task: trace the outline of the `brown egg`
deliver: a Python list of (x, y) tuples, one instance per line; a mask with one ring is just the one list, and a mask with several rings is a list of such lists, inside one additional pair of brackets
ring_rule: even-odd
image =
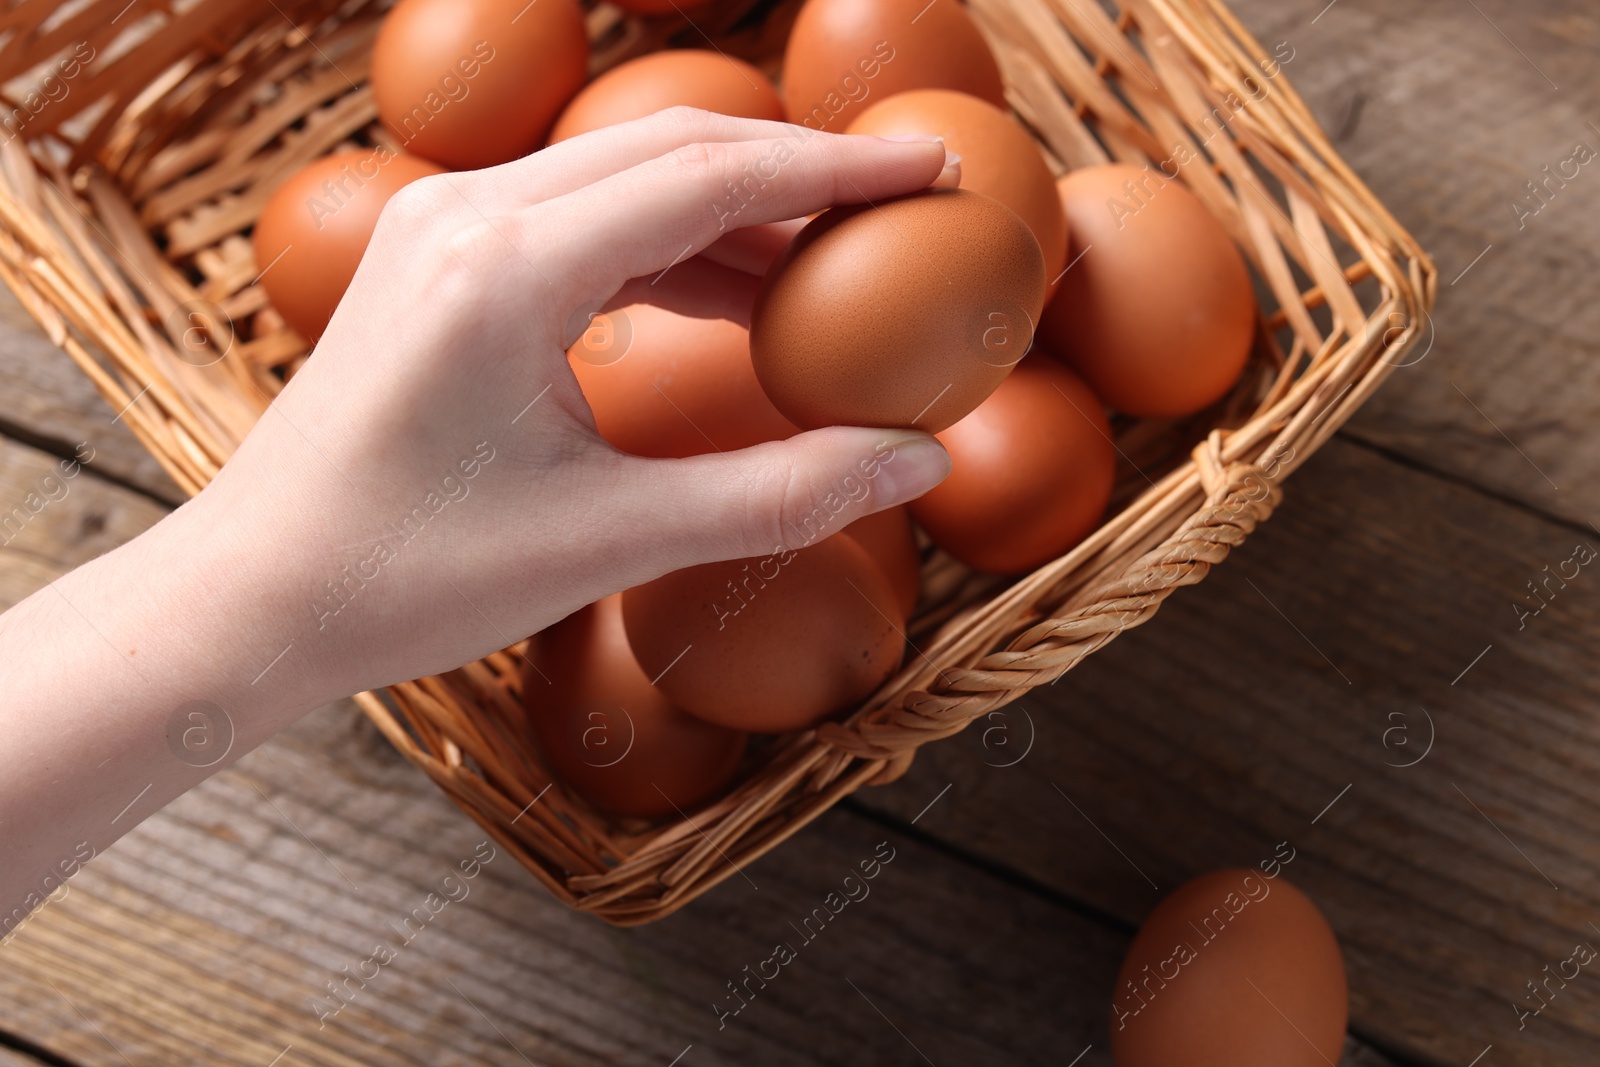
[(748, 331), (729, 321), (686, 317), (649, 305), (635, 305), (595, 318), (569, 351), (569, 362), (588, 401), (602, 437), (622, 451), (646, 457), (675, 458), (732, 450), (791, 436), (800, 431), (777, 411), (758, 384), (750, 358)]
[(530, 723), (551, 770), (598, 808), (616, 815), (654, 819), (689, 811), (723, 791), (744, 753), (748, 735), (703, 721), (677, 710), (639, 667), (626, 640), (621, 618), (621, 593), (580, 610), (536, 636), (533, 652), (536, 669), (524, 669), (523, 692)]
[(919, 599), (921, 558), (909, 513), (903, 505), (883, 510), (857, 520), (846, 527), (840, 534), (850, 537), (863, 547), (884, 572), (895, 592), (902, 616), (909, 619)]
[(885, 137), (914, 134), (931, 134), (943, 137), (947, 150), (961, 156), (961, 188), (991, 196), (1013, 210), (1028, 224), (1044, 253), (1046, 280), (1057, 281), (1066, 262), (1067, 235), (1065, 218), (1053, 175), (1033, 139), (1013, 117), (990, 103), (968, 94), (945, 89), (922, 89), (903, 92), (871, 104), (852, 121), (845, 132)]
[(520, 158), (540, 148), (555, 118), (586, 81), (589, 44), (582, 8), (573, 0), (400, 0), (386, 17), (373, 46), (371, 80), (380, 119), (407, 150), (458, 170), (485, 168)]
[(1001, 107), (1005, 103), (1003, 83), (993, 54), (965, 7), (954, 0), (808, 0), (798, 15), (789, 36), (784, 58), (783, 93), (789, 121), (819, 130), (839, 133), (868, 103), (916, 88), (948, 88), (968, 93)]
[(1213, 872), (1186, 883), (1159, 903), (1136, 935), (1118, 977), (1110, 1027), (1114, 1060), (1119, 1067), (1323, 1067), (1340, 1060), (1348, 1017), (1348, 987), (1340, 948), (1325, 918), (1306, 895), (1283, 879), (1247, 869)]
[(706, 6), (711, 0), (610, 0), (615, 6), (631, 14), (646, 15), (655, 15), (683, 13)]
[(776, 91), (760, 71), (742, 60), (714, 51), (679, 49), (647, 54), (622, 64), (602, 74), (577, 94), (557, 121), (549, 139), (552, 144), (591, 130), (640, 118), (674, 106), (689, 106), (737, 117), (781, 121), (785, 115)]
[(888, 578), (862, 547), (849, 537), (829, 537), (808, 547), (757, 558), (712, 563), (675, 572), (623, 593), (623, 616), (628, 638), (641, 666), (679, 707), (701, 718), (731, 728), (770, 733), (805, 729), (865, 699), (894, 672), (902, 660), (904, 620)]
[(320, 337), (354, 275), (374, 231), (382, 209), (395, 192), (416, 179), (445, 172), (431, 162), (384, 148), (338, 152), (308, 164), (272, 193), (253, 228), (252, 245), (260, 282), (272, 303), (292, 329), (310, 341)]
[(1038, 355), (1024, 361), (975, 411), (937, 436), (952, 458), (952, 471), (945, 481), (909, 505), (912, 515), (937, 545), (974, 569), (1003, 574), (1030, 571), (1064, 554), (1096, 528), (1107, 506), (1113, 486), (1116, 455), (1103, 405), (1077, 375)]
[(757, 378), (779, 411), (802, 428), (844, 425), (917, 428), (936, 433), (968, 413), (1002, 381), (1029, 346), (1046, 287), (1042, 254), (1028, 227), (1013, 211), (988, 196), (957, 189), (931, 189), (875, 204), (831, 209), (807, 225), (780, 255), (767, 274), (753, 310), (751, 344)]
[(1140, 417), (1173, 417), (1193, 413), (1222, 398), (1241, 375), (1251, 350), (1257, 315), (1249, 275), (1241, 255), (1220, 224), (1187, 188), (1153, 170), (1118, 164), (1069, 172), (1058, 185), (1070, 232), (1069, 267), (1038, 328), (1039, 338), (1078, 372), (1113, 409)]

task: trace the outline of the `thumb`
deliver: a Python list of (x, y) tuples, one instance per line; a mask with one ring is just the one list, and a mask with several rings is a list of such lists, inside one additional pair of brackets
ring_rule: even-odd
[(933, 436), (913, 430), (832, 427), (732, 452), (641, 464), (648, 486), (642, 494), (653, 502), (669, 555), (680, 557), (679, 566), (762, 555), (817, 543), (865, 515), (918, 498), (945, 479), (951, 468), (950, 456)]

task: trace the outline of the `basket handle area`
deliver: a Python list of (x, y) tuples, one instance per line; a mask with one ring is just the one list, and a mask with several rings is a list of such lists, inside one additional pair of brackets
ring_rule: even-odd
[(921, 744), (960, 732), (977, 718), (1007, 704), (1036, 687), (1051, 683), (1124, 631), (1145, 624), (1176, 589), (1198, 583), (1270, 516), (1282, 500), (1282, 488), (1256, 463), (1222, 460), (1222, 434), (1211, 434), (1192, 453), (1205, 495), (1203, 505), (1158, 545), (1135, 560), (1120, 573), (1076, 598), (1076, 603), (1028, 627), (1002, 648), (985, 655), (970, 667), (942, 670), (925, 689), (908, 692), (900, 702), (882, 707), (851, 723), (826, 723), (817, 729), (818, 740), (855, 759), (888, 761), (869, 784), (887, 784), (904, 773)]

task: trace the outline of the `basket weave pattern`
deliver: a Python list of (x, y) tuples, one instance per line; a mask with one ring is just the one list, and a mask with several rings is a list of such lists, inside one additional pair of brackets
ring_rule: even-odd
[[(1125, 463), (1110, 520), (1072, 552), (1017, 582), (975, 576), (936, 551), (924, 564), (924, 602), (912, 624), (913, 649), (902, 672), (851, 716), (769, 745), (734, 792), (683, 819), (652, 826), (610, 821), (553, 782), (527, 738), (517, 650), (355, 699), (387, 737), (564, 902), (625, 926), (663, 917), (727, 877), (862, 785), (893, 781), (925, 742), (949, 736), (1036, 686), (1050, 683), (1125, 630), (1143, 624), (1176, 588), (1197, 583), (1274, 510), (1283, 480), (1344, 422), (1426, 333), (1437, 280), (1431, 261), (1338, 158), (1282, 71), (1293, 55), (1263, 50), (1217, 0), (1123, 0), (1114, 15), (1095, 0), (969, 0), (1000, 62), (1011, 104), (1057, 170), (1117, 160), (1175, 172), (1226, 227), (1252, 266), (1265, 312), (1249, 370), (1227, 401), (1186, 424), (1119, 427)], [(0, 78), (9, 119), (0, 153), (0, 276), (187, 493), (206, 485), (308, 352), (306, 343), (284, 327), (259, 288), (247, 232), (273, 188), (302, 165), (342, 145), (391, 143), (376, 125), (367, 59), (384, 3), (324, 0), (20, 0), (0, 15)], [(775, 74), (795, 0), (748, 19), (751, 0), (721, 0), (695, 14), (695, 29), (671, 19), (632, 21), (603, 3), (588, 15), (596, 71), (669, 42), (702, 48), (707, 39)]]

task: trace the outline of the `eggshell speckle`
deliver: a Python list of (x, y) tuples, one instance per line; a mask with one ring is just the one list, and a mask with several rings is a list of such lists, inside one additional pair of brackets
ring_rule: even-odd
[(870, 205), (830, 209), (806, 226), (782, 253), (767, 274), (753, 310), (751, 344), (757, 378), (780, 412), (803, 429), (840, 425), (919, 428), (934, 433), (956, 422), (993, 391), (1027, 350), (1042, 305), (1045, 285), (1043, 256), (1029, 228), (1013, 211), (988, 196), (957, 189), (931, 189)]
[(1118, 1067), (1323, 1067), (1341, 1058), (1348, 1015), (1348, 986), (1341, 952), (1329, 924), (1311, 900), (1281, 876), (1271, 879), (1252, 869), (1215, 871), (1186, 883), (1163, 900), (1140, 927), (1119, 973), (1110, 1024), (1113, 1056)]

